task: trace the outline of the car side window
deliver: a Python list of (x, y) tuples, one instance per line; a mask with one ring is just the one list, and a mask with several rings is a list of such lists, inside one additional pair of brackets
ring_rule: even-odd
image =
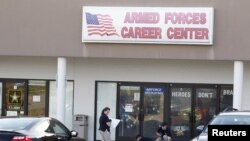
[(52, 129), (54, 133), (58, 135), (62, 135), (69, 136), (69, 134), (66, 128), (58, 122), (51, 120), (50, 123), (51, 131)]
[(68, 133), (64, 131), (62, 127), (59, 127), (61, 126), (55, 123), (53, 127), (52, 127), (55, 133), (58, 134), (66, 134)]
[(49, 121), (45, 121), (48, 122), (49, 126), (46, 128), (45, 132), (52, 133), (54, 133), (53, 129), (51, 125), (51, 122)]
[(44, 131), (50, 133), (54, 133), (54, 132), (51, 126), (50, 126)]

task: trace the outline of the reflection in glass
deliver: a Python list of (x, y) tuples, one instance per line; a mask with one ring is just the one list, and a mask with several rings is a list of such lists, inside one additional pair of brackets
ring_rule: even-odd
[[(99, 131), (99, 118), (101, 114), (101, 111), (106, 107), (110, 107), (111, 109), (109, 115), (110, 118), (115, 118), (116, 116), (116, 110), (117, 92), (117, 83), (111, 82), (98, 82), (97, 85), (97, 107), (96, 126), (96, 130), (95, 135), (96, 133), (96, 140), (100, 140), (102, 139), (100, 134)], [(114, 127), (110, 129), (111, 133), (111, 140), (115, 140), (115, 136), (116, 136)]]
[(121, 122), (121, 124), (119, 124), (119, 136), (128, 137), (132, 137), (134, 138), (139, 132), (139, 122), (138, 118), (140, 109), (140, 87), (134, 86), (120, 86), (120, 93), (119, 110)]
[(174, 138), (181, 139), (190, 139), (191, 137), (190, 123), (191, 109), (191, 103), (192, 89), (190, 88), (171, 88), (171, 128), (173, 135)]
[[(207, 125), (207, 124), (213, 117), (216, 113), (216, 89), (212, 88), (198, 88), (196, 89), (196, 93), (195, 104), (196, 102), (195, 109), (195, 128), (200, 125)], [(199, 132), (196, 132), (195, 135), (199, 134)]]
[(46, 81), (39, 80), (30, 80), (28, 83), (28, 115), (31, 116), (45, 116), (45, 110), (46, 88)]

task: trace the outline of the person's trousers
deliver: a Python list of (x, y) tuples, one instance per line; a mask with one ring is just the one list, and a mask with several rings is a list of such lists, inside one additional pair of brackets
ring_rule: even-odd
[(102, 137), (102, 141), (111, 141), (111, 136), (110, 132), (106, 131), (108, 130), (104, 131), (99, 130), (100, 133)]
[(159, 137), (154, 141), (170, 141), (168, 136), (166, 135), (162, 136), (164, 137)]

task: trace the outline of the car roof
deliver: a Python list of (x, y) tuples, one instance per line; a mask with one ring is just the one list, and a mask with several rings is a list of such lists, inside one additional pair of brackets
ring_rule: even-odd
[(218, 115), (250, 115), (250, 111), (235, 111), (231, 112), (223, 112)]

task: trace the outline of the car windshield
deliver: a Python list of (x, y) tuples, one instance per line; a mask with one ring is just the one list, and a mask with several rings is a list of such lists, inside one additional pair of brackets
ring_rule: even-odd
[(217, 117), (209, 124), (214, 125), (249, 125), (250, 123), (250, 115), (222, 115)]
[[(250, 125), (250, 115), (221, 115), (216, 117), (208, 124), (211, 125)], [(206, 127), (204, 131), (205, 132), (207, 132), (208, 128)]]
[(25, 118), (2, 118), (4, 119), (0, 119), (0, 130), (20, 130), (24, 129), (33, 123), (37, 120), (39, 119)]

